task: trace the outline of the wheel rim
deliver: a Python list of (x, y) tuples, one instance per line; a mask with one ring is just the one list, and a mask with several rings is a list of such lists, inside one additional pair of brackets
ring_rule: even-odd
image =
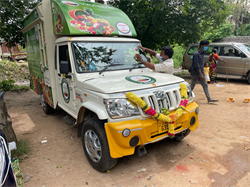
[(45, 99), (43, 93), (41, 96), (41, 105), (44, 111), (45, 109), (46, 111), (46, 104)]
[(99, 162), (101, 158), (102, 155), (101, 150), (101, 146), (100, 141), (98, 137), (95, 133), (95, 132), (91, 130), (87, 130), (89, 131), (86, 131), (84, 140), (85, 142), (85, 147), (89, 156), (90, 157), (92, 161), (97, 162)]

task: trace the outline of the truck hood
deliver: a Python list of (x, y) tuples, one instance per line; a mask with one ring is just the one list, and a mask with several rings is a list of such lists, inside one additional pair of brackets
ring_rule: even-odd
[(138, 90), (157, 87), (177, 83), (184, 81), (183, 79), (175, 76), (162, 73), (153, 72), (147, 75), (144, 71), (144, 73), (118, 75), (112, 76), (104, 76), (99, 78), (95, 78), (89, 79), (83, 82), (83, 88), (86, 89), (102, 93), (110, 93), (123, 92), (127, 92), (133, 90)]

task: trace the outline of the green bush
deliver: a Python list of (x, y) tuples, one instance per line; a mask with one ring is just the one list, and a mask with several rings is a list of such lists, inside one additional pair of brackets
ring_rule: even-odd
[(6, 80), (0, 81), (0, 90), (4, 90), (7, 91), (11, 90), (14, 86), (15, 81), (13, 79), (10, 79)]
[(28, 147), (29, 145), (27, 141), (23, 140), (19, 140), (17, 144), (17, 149), (12, 151), (11, 152), (12, 157), (15, 158), (20, 158), (18, 157), (24, 155), (28, 153)]
[(14, 85), (15, 81), (13, 79), (10, 79), (6, 80), (0, 81), (0, 90), (8, 91), (19, 92), (26, 91), (30, 89), (30, 87), (29, 86), (21, 85), (23, 86)]

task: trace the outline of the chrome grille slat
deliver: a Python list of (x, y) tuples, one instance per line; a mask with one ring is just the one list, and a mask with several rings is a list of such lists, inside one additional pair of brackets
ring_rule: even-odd
[[(164, 89), (155, 90), (151, 91), (151, 94), (141, 97), (141, 99), (145, 101), (147, 105), (152, 107), (156, 112), (161, 112), (162, 107), (163, 108), (166, 108), (170, 110), (168, 111), (172, 111), (177, 109), (179, 105), (181, 100), (180, 88), (178, 85), (178, 87), (176, 86), (175, 88), (171, 87), (171, 89), (163, 90)], [(150, 116), (140, 109), (140, 110), (142, 117), (148, 118)]]

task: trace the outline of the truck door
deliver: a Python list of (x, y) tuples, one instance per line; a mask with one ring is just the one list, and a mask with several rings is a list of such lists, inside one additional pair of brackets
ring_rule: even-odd
[[(57, 77), (57, 89), (58, 101), (58, 105), (72, 116), (75, 116), (76, 112), (75, 90), (75, 84), (73, 80), (74, 80), (72, 72), (72, 69), (69, 56), (69, 51), (68, 44), (66, 43), (64, 44), (62, 44), (58, 45), (57, 49), (58, 53), (57, 67), (56, 73)], [(65, 61), (69, 62), (70, 66), (70, 73), (66, 76), (60, 72), (60, 63), (61, 61)]]

